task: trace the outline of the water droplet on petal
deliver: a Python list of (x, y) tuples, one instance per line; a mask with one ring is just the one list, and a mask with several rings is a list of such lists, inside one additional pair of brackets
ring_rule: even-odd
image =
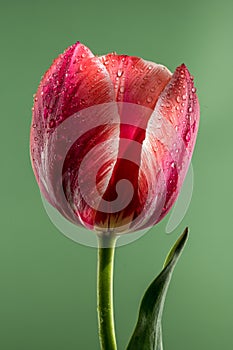
[(147, 102), (150, 103), (152, 102), (152, 97), (150, 96), (148, 97), (147, 98)]
[(124, 91), (124, 86), (121, 86), (120, 88), (120, 92), (123, 93)]
[(182, 97), (183, 100), (186, 100), (187, 97), (185, 93)]
[(192, 107), (189, 107), (188, 111), (191, 113), (192, 111)]
[(186, 134), (185, 138), (187, 142), (189, 142), (191, 138), (191, 134), (189, 130)]
[(196, 92), (196, 88), (194, 86), (192, 89), (193, 94), (194, 93)]
[(123, 71), (122, 70), (118, 70), (117, 75), (119, 77), (121, 77), (123, 73)]
[(181, 101), (180, 96), (176, 96), (178, 97), (176, 99), (178, 103)]
[(175, 168), (175, 162), (172, 162), (171, 165), (172, 168)]
[(56, 125), (56, 121), (53, 119), (51, 119), (49, 123), (49, 128), (54, 128)]
[(48, 110), (45, 106), (44, 111), (44, 118), (47, 119), (49, 112), (48, 114)]

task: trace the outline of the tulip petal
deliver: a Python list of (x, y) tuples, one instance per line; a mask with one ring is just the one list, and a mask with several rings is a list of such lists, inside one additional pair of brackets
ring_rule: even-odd
[(109, 54), (98, 58), (102, 61), (106, 68), (114, 85), (115, 93), (115, 98), (117, 102), (125, 102), (139, 104), (149, 108), (154, 109), (156, 103), (160, 94), (171, 78), (171, 73), (166, 67), (152, 62), (146, 61), (140, 58), (123, 55)]
[[(96, 225), (101, 225), (101, 221), (107, 223), (110, 219), (112, 225), (116, 227), (122, 226), (122, 221), (127, 227), (127, 222), (132, 224), (133, 219), (137, 218), (140, 214), (144, 206), (144, 196), (138, 197), (138, 180), (140, 164), (142, 145), (145, 135), (145, 131), (147, 127), (147, 123), (160, 94), (171, 77), (171, 73), (163, 66), (148, 62), (136, 57), (120, 56), (113, 54), (99, 57), (108, 71), (110, 78), (113, 82), (115, 91), (115, 99), (118, 104), (120, 119), (120, 135), (117, 160), (114, 167), (109, 183), (103, 198), (111, 204), (117, 197), (117, 184), (121, 184), (123, 180), (132, 185), (125, 186), (121, 200), (122, 203), (127, 201), (123, 198), (130, 198), (132, 189), (134, 194), (128, 206), (124, 206), (124, 210), (118, 210), (110, 215), (100, 212), (96, 214)], [(145, 176), (141, 180), (141, 184), (144, 183), (144, 187), (141, 193), (145, 194), (147, 183)], [(136, 104), (138, 107), (133, 110), (132, 104)]]
[(168, 120), (169, 120), (177, 132), (182, 138), (185, 144), (190, 155), (191, 156), (196, 139), (199, 121), (199, 115), (200, 113), (198, 99), (196, 93), (196, 88), (194, 87), (193, 78), (190, 74), (186, 66), (183, 64), (177, 68), (173, 75), (171, 80), (162, 93), (156, 107), (160, 114), (164, 116)]
[[(182, 185), (188, 169), (197, 134), (199, 119), (199, 105), (192, 78), (185, 65), (181, 65), (176, 70), (171, 79), (161, 94), (149, 121), (145, 141), (143, 145), (142, 156), (141, 171), (145, 170), (146, 163), (149, 170), (149, 178), (152, 183), (156, 177), (156, 172), (161, 171), (164, 179), (161, 183), (160, 193), (166, 193), (159, 205), (157, 204), (154, 212), (146, 225), (153, 225), (164, 217), (174, 203)], [(151, 164), (155, 164), (155, 159), (160, 167), (153, 166), (148, 167), (147, 162), (148, 154), (154, 154), (151, 158)], [(140, 181), (140, 173), (139, 175), (139, 183)], [(151, 212), (153, 211), (151, 205)]]
[[(55, 130), (69, 117), (91, 106), (110, 102), (114, 101), (114, 94), (113, 85), (105, 68), (99, 60), (83, 45), (77, 43), (68, 49), (55, 60), (53, 64), (43, 77), (35, 98), (33, 117), (31, 132), (31, 155), (34, 171), (42, 192), (46, 199), (64, 215), (72, 221), (74, 221), (73, 215), (70, 213), (70, 209), (61, 198), (61, 194), (57, 188), (62, 176), (57, 170), (63, 161), (61, 155), (63, 144), (61, 140), (55, 138)], [(50, 141), (53, 136), (53, 143)]]

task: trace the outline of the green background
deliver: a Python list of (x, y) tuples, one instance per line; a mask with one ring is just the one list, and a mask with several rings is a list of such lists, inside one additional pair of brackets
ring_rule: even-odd
[(201, 123), (193, 160), (195, 180), (192, 201), (184, 220), (171, 235), (164, 234), (167, 218), (136, 242), (118, 249), (116, 254), (115, 277), (115, 313), (119, 350), (124, 349), (135, 323), (139, 302), (144, 290), (159, 271), (168, 250), (186, 225), (191, 227), (190, 239), (176, 269), (169, 291), (165, 308), (163, 322), (165, 350), (232, 349), (233, 305), (232, 251), (233, 239), (232, 221), (233, 175), (232, 147), (233, 111), (233, 72), (232, 68), (233, 56), (232, 36), (233, 32), (233, 1), (161, 1), (71, 1), (15, 1), (0, 2), (1, 67), (1, 223), (0, 248), (0, 348), (6, 350), (87, 350), (98, 350), (96, 306), (96, 249), (73, 243), (59, 232), (50, 221), (43, 207), (39, 191), (31, 169), (29, 155), (29, 131), (31, 119), (32, 95), (36, 90), (41, 76), (50, 65), (53, 59), (67, 47), (78, 40), (89, 46), (96, 55), (114, 51), (142, 57), (165, 65), (172, 71), (184, 61), (194, 76), (201, 107)]

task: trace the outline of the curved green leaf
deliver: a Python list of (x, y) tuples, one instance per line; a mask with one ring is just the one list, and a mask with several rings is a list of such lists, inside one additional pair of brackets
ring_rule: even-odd
[(163, 350), (162, 335), (162, 324), (161, 326), (162, 314), (166, 295), (173, 271), (178, 260), (181, 254), (188, 237), (188, 228), (186, 228), (183, 233), (176, 242), (169, 253), (165, 261), (162, 271), (151, 284), (144, 295), (140, 307), (138, 320), (134, 332), (127, 348), (127, 350)]

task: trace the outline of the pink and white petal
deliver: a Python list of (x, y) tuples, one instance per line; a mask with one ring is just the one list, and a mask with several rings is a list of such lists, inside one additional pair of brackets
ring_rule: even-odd
[[(175, 201), (178, 195), (188, 169), (194, 146), (196, 137), (199, 119), (199, 106), (192, 79), (186, 67), (183, 65), (177, 68), (172, 78), (163, 91), (149, 120), (145, 140), (143, 144), (141, 171), (143, 172), (146, 167), (146, 161), (149, 155), (153, 154), (152, 164), (157, 162), (157, 169), (155, 165), (147, 166), (149, 176), (153, 184), (153, 170), (154, 172), (154, 182), (156, 183), (157, 174), (156, 171), (162, 173), (164, 179), (159, 186), (159, 192), (154, 194), (163, 193), (167, 194), (162, 199), (153, 212), (152, 207), (147, 211), (151, 213), (150, 220), (142, 228), (153, 225), (164, 217), (171, 208)], [(187, 133), (189, 133), (189, 137), (187, 139)]]
[(161, 114), (164, 117), (169, 120), (177, 132), (182, 138), (191, 157), (196, 138), (198, 128), (200, 111), (199, 110), (199, 104), (194, 85), (193, 80), (186, 66), (183, 64), (177, 68), (174, 73), (171, 80), (162, 93), (156, 106), (157, 113)]
[(56, 137), (55, 131), (63, 124), (66, 119), (93, 105), (114, 101), (114, 96), (113, 85), (109, 78), (109, 74), (99, 60), (90, 53), (91, 52), (79, 43), (70, 48), (56, 60), (44, 77), (36, 94), (33, 115), (31, 138), (31, 155), (34, 171), (42, 192), (52, 205), (54, 205), (64, 215), (73, 221), (73, 216), (70, 212), (70, 209), (59, 196), (61, 195), (57, 189), (59, 186), (62, 174), (57, 171), (64, 159), (59, 153), (62, 153), (63, 141)]
[(149, 108), (154, 109), (156, 103), (160, 94), (171, 78), (172, 74), (170, 72), (165, 66), (144, 60), (141, 58), (123, 55), (109, 54), (99, 58), (108, 71), (115, 88), (116, 101), (133, 103), (142, 105)]

